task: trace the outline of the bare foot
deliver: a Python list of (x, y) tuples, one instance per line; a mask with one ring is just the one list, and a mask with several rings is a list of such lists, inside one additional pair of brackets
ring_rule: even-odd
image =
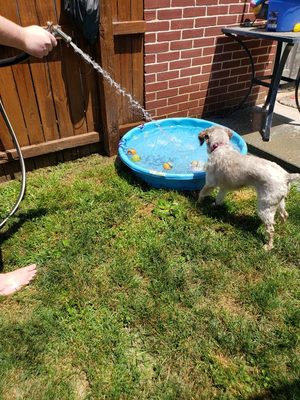
[(0, 273), (0, 295), (5, 296), (12, 294), (19, 290), (24, 286), (28, 284), (33, 278), (37, 272), (36, 268), (36, 264), (32, 264), (27, 266), (8, 273)]

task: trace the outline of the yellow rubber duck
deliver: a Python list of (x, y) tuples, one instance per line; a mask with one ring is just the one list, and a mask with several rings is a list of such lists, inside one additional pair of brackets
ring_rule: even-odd
[(293, 28), (293, 32), (300, 32), (300, 22), (299, 22), (295, 24)]
[(130, 148), (129, 150), (128, 148), (127, 154), (129, 155), (133, 155), (137, 154), (136, 150), (132, 148)]
[(138, 154), (134, 154), (131, 159), (133, 162), (138, 162), (142, 159), (141, 158)]
[(163, 164), (163, 168), (166, 170), (171, 170), (173, 167), (172, 163), (168, 162), (166, 162)]

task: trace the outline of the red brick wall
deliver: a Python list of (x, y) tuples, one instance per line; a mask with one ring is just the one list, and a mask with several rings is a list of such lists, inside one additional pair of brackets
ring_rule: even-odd
[[(244, 14), (248, 12), (250, 0), (144, 0), (144, 13), (147, 24), (147, 31), (145, 37), (145, 105), (154, 118), (160, 117), (193, 116), (201, 117), (206, 114), (215, 113), (229, 106), (237, 104), (249, 87), (250, 71), (250, 65), (246, 54), (242, 48), (221, 32), (222, 27), (239, 24), (244, 16), (253, 18), (253, 14)], [(248, 39), (247, 44), (252, 53), (258, 75), (271, 74), (271, 60), (275, 52), (269, 43)], [(249, 99), (249, 103), (254, 104), (262, 101), (265, 89), (255, 86)]]

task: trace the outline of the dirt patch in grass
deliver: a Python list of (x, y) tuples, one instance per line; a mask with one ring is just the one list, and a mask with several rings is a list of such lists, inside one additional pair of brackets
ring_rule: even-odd
[(90, 385), (88, 381), (86, 373), (83, 371), (79, 371), (72, 376), (71, 380), (71, 384), (74, 389), (74, 396), (75, 400), (82, 400), (86, 399), (90, 391)]
[(144, 205), (143, 208), (139, 208), (136, 213), (136, 216), (140, 218), (141, 217), (148, 217), (152, 215), (154, 207), (156, 207), (153, 204), (149, 203)]
[(250, 310), (246, 310), (242, 303), (240, 305), (239, 301), (229, 294), (227, 293), (219, 297), (219, 301), (218, 303), (220, 308), (230, 315), (236, 317), (243, 317), (249, 320), (257, 320), (258, 316), (254, 314), (253, 315), (254, 310), (248, 311)]
[[(0, 302), (1, 314), (1, 318), (5, 319), (7, 323), (23, 323), (31, 318), (36, 308), (36, 304), (28, 302), (25, 308), (23, 302), (19, 303), (15, 301), (12, 301), (8, 298), (2, 298)], [(32, 286), (22, 289), (31, 292), (29, 296), (34, 294), (35, 290)]]
[(235, 367), (235, 365), (231, 359), (223, 353), (215, 353), (214, 356), (215, 360), (223, 367), (227, 369), (234, 369)]
[(237, 299), (234, 298), (228, 294), (226, 295), (224, 294), (220, 296), (219, 300), (219, 304), (223, 309), (231, 314), (235, 315), (239, 315), (245, 312), (244, 311), (241, 306), (238, 302)]

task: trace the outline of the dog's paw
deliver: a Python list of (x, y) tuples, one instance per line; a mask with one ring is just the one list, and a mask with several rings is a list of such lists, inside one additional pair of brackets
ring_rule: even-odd
[(273, 247), (273, 244), (265, 244), (263, 247), (265, 251), (269, 251), (273, 249), (274, 245)]

